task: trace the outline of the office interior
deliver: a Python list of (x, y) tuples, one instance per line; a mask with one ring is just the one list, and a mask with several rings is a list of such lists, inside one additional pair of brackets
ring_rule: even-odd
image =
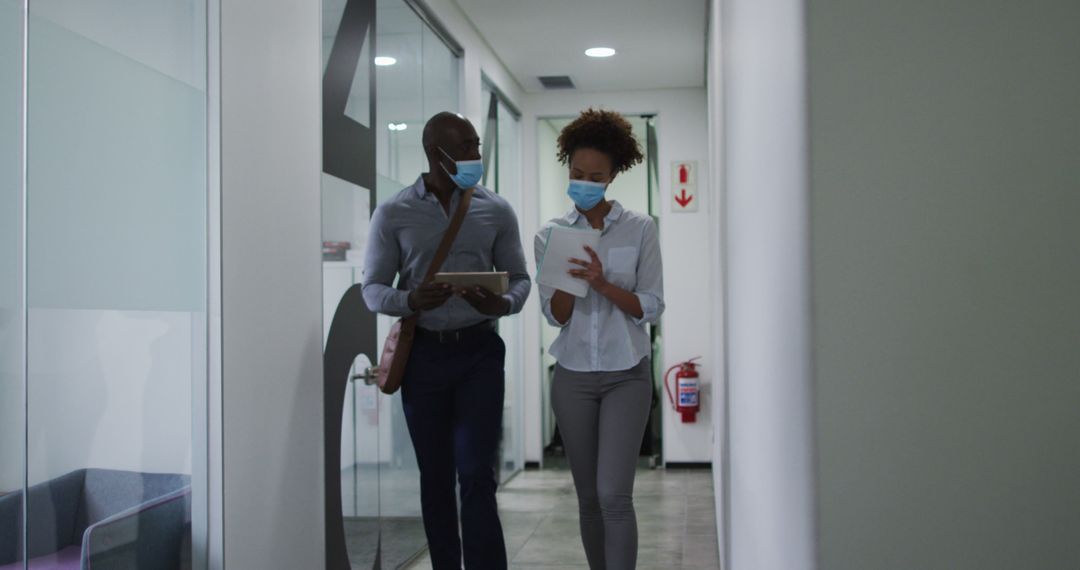
[[(394, 319), (369, 313), (357, 299), (371, 212), (428, 169), (420, 136), (427, 119), (441, 111), (456, 112), (477, 127), (488, 187), (514, 207), (531, 272), (533, 236), (546, 221), (570, 211), (566, 167), (555, 158), (558, 133), (590, 106), (620, 112), (630, 121), (646, 159), (611, 185), (609, 197), (656, 220), (663, 255), (667, 311), (652, 329), (653, 403), (637, 470), (638, 567), (741, 570), (1080, 569), (1080, 223), (1080, 4), (1071, 1), (862, 3), (839, 0), (578, 0), (570, 3), (485, 0), (0, 0), (0, 568), (359, 569), (430, 568), (420, 511), (419, 473), (399, 394), (382, 395), (369, 374)], [(550, 401), (555, 329), (544, 322), (535, 291), (522, 312), (498, 324), (507, 352), (498, 495), (511, 569), (586, 568), (572, 486)], [(700, 409), (689, 416), (676, 409), (665, 384), (692, 358), (699, 376)]]

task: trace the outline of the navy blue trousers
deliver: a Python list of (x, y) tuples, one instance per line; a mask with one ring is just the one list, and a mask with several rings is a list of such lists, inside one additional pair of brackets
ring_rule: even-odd
[[(501, 435), (505, 372), (505, 345), (497, 333), (492, 331), (461, 342), (441, 344), (432, 340), (416, 338), (402, 385), (404, 411), (420, 470), (422, 515), (434, 570), (455, 570), (461, 568), (462, 553), (467, 570), (502, 570), (507, 568), (505, 544), (496, 504), (496, 464)], [(459, 539), (458, 506), (455, 494), (455, 474), (460, 488), (460, 511), (461, 533)]]

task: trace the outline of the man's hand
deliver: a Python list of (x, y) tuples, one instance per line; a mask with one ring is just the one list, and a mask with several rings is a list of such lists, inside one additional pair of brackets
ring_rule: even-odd
[(457, 294), (471, 304), (476, 310), (485, 315), (492, 316), (504, 316), (510, 311), (510, 302), (503, 297), (494, 293), (488, 289), (481, 286), (477, 286), (469, 288), (458, 289)]
[(453, 287), (448, 284), (429, 283), (421, 286), (411, 292), (408, 297), (408, 304), (411, 310), (416, 311), (425, 311), (434, 309), (441, 306), (454, 294)]

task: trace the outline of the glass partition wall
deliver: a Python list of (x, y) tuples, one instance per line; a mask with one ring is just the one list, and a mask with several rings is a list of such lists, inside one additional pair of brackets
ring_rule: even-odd
[[(328, 517), (328, 543), (329, 568), (399, 568), (423, 551), (426, 544), (419, 501), (419, 471), (405, 420), (400, 394), (382, 395), (366, 372), (374, 362), (395, 319), (371, 314), (359, 298), (369, 219), (375, 207), (415, 181), (428, 168), (420, 137), (427, 119), (439, 111), (459, 110), (460, 49), (427, 24), (430, 20), (419, 5), (403, 0), (323, 0), (324, 106), (324, 171), (322, 179), (325, 360), (328, 364), (347, 321), (352, 323), (352, 346), (342, 378), (327, 378), (328, 389), (348, 376), (342, 404), (327, 414), (340, 414), (340, 464), (330, 468), (340, 470), (340, 523)], [(341, 560), (335, 553), (334, 536), (339, 534), (344, 544)]]
[[(485, 117), (481, 124), (477, 125), (482, 142), (482, 155), (485, 168), (484, 185), (507, 200), (519, 217), (523, 215), (521, 153), (520, 114), (507, 98), (484, 77), (482, 88)], [(502, 439), (498, 466), (500, 483), (506, 482), (524, 467), (524, 405), (523, 322), (520, 314), (500, 320), (499, 331), (507, 346), (506, 361), (506, 377)], [(531, 240), (522, 235), (522, 243), (526, 250), (527, 259), (530, 254)]]
[(23, 149), (23, 46), (24, 4), (22, 0), (0, 0), (0, 566), (21, 562), (23, 521), (21, 504), (25, 467), (24, 331), (25, 308), (23, 303), (22, 238), (23, 185), (22, 181)]
[(194, 436), (193, 404), (206, 396), (207, 181), (206, 0), (180, 0), (151, 9), (113, 0), (86, 3), (57, 0), (29, 2), (24, 69), (22, 19), (27, 2), (0, 1), (0, 265), (0, 566), (159, 568), (205, 567), (204, 536), (192, 536), (192, 481), (194, 456), (205, 453), (204, 440)]

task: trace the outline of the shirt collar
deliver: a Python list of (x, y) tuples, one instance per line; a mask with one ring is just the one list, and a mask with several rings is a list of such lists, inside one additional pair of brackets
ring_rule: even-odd
[[(416, 178), (416, 184), (413, 185), (413, 198), (420, 200), (433, 200), (438, 201), (434, 194), (429, 195), (427, 186), (423, 184), (423, 176), (422, 174)], [(455, 188), (455, 193), (457, 192), (457, 188)]]
[[(421, 174), (411, 188), (413, 195), (416, 199), (423, 200), (429, 199), (437, 201), (439, 199), (434, 195), (428, 193), (423, 176)], [(462, 192), (460, 188), (455, 187), (452, 195), (456, 195)], [(478, 189), (481, 187), (479, 184), (475, 187)]]
[[(612, 206), (608, 214), (604, 218), (606, 222), (613, 223), (617, 221), (621, 216), (624, 210), (623, 206), (616, 200), (611, 200), (611, 204)], [(585, 216), (574, 206), (563, 218), (571, 225), (574, 225), (581, 219)]]
[(426, 187), (424, 182), (423, 175), (420, 175), (412, 187), (413, 193), (415, 198), (422, 200), (424, 199), (427, 193)]

